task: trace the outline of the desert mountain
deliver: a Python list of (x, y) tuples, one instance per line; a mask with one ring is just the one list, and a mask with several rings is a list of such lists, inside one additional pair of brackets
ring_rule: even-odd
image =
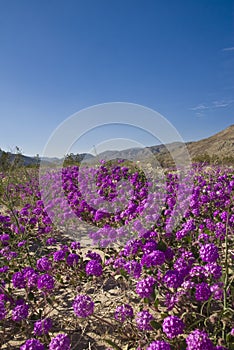
[(172, 164), (172, 155), (178, 159), (183, 160), (185, 145), (192, 160), (193, 159), (204, 158), (205, 154), (209, 158), (223, 159), (226, 157), (233, 158), (234, 162), (234, 124), (224, 130), (212, 136), (198, 141), (184, 143), (176, 142), (165, 145), (157, 145), (140, 149), (136, 148), (129, 149), (122, 151), (107, 151), (102, 153), (97, 156), (100, 158), (107, 159), (122, 158), (126, 158), (130, 160), (143, 159), (150, 158), (153, 154), (160, 163), (165, 165)]
[(201, 140), (196, 142), (192, 142), (187, 144), (188, 149), (191, 156), (191, 157), (195, 157), (202, 154), (206, 153), (210, 156), (216, 155), (220, 157), (230, 156), (234, 156), (234, 125), (232, 125), (220, 132), (210, 137)]
[[(183, 154), (184, 147), (185, 145), (192, 160), (205, 156), (210, 158), (223, 159), (227, 158), (232, 159), (234, 165), (234, 125), (232, 125), (227, 128), (207, 138), (198, 141), (190, 142), (183, 144), (179, 142), (175, 142), (165, 145), (158, 145), (142, 148), (132, 148), (121, 151), (106, 151), (99, 154), (95, 157), (88, 153), (76, 154), (78, 155), (71, 154), (68, 159), (80, 162), (83, 161), (89, 163), (95, 163), (100, 159), (110, 160), (113, 159), (144, 160), (154, 157), (162, 165), (172, 165), (173, 161), (171, 155), (172, 153), (178, 159), (183, 159)], [(35, 158), (22, 155), (22, 162), (25, 166), (38, 164), (38, 158)], [(56, 158), (41, 158), (41, 162), (48, 165), (52, 163), (61, 164), (63, 160)], [(7, 154), (11, 161), (17, 156), (12, 153), (0, 150), (0, 159)]]

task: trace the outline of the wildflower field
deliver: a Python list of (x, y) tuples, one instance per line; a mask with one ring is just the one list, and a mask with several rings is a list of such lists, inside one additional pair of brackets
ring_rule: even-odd
[[(115, 162), (101, 162), (98, 167), (84, 167), (72, 166), (62, 169), (61, 173), (55, 170), (44, 171), (39, 178), (37, 169), (26, 169), (22, 168), (0, 173), (0, 349), (41, 350), (84, 350), (88, 349), (107, 350), (113, 349), (126, 350), (215, 350), (234, 349), (234, 172), (232, 168), (196, 165), (191, 168), (181, 181), (179, 171), (167, 169), (158, 175), (148, 172), (145, 176), (144, 167), (130, 166), (119, 160)], [(84, 224), (91, 229), (81, 234)]]

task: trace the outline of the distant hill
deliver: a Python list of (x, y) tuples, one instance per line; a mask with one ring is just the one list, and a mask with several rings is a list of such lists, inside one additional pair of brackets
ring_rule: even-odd
[[(39, 159), (35, 157), (31, 157), (24, 155), (20, 155), (20, 164), (24, 165), (25, 166), (29, 166), (38, 164)], [(6, 152), (0, 149), (0, 162), (6, 160), (4, 161), (8, 161), (11, 163), (12, 163), (16, 160), (18, 155), (10, 152)]]
[(191, 156), (192, 157), (193, 157), (204, 154), (204, 152), (208, 154), (209, 156), (216, 155), (220, 157), (224, 157), (229, 155), (232, 156), (234, 155), (234, 125), (232, 125), (220, 132), (210, 137), (201, 140), (196, 142), (191, 142), (187, 144), (188, 149)]
[[(222, 159), (228, 158), (233, 158), (234, 162), (234, 124), (224, 130), (212, 136), (198, 141), (185, 143), (190, 156), (192, 160), (201, 158), (207, 156), (207, 158)], [(120, 157), (130, 159), (135, 159), (138, 157), (142, 159), (146, 158), (153, 154), (159, 162), (169, 166), (172, 162), (170, 152), (178, 158), (182, 160), (184, 147), (183, 146), (184, 144), (179, 142), (175, 142), (165, 145), (157, 145), (149, 147), (142, 149), (130, 149), (122, 151), (111, 151), (105, 152), (99, 155), (100, 158), (106, 155), (111, 158), (115, 158)]]
[[(22, 155), (20, 155), (20, 165), (27, 166), (34, 166), (38, 165), (38, 163), (49, 166), (54, 165), (60, 165), (63, 163), (64, 159), (60, 159), (56, 157), (40, 157), (42, 158), (33, 157)], [(1, 161), (4, 161), (4, 159), (12, 163), (16, 160), (19, 155), (19, 154), (8, 152), (2, 151), (0, 148), (0, 168), (1, 166)], [(90, 154), (83, 153), (78, 155), (73, 155), (69, 156), (73, 159), (74, 162), (76, 160), (80, 162), (85, 158), (87, 160), (94, 157)]]
[[(175, 155), (177, 159), (183, 159), (183, 143), (178, 142), (174, 142), (166, 145), (158, 145), (142, 148), (132, 148), (120, 151), (106, 151), (94, 157), (93, 155), (86, 153), (69, 155), (70, 162), (75, 161), (81, 162), (82, 161), (91, 164), (96, 162), (101, 159), (109, 160), (114, 159), (142, 160), (145, 160), (154, 157), (160, 165), (165, 166), (173, 165), (173, 161), (171, 154)], [(198, 141), (185, 143), (186, 146), (192, 160), (201, 159), (222, 159), (233, 158), (233, 165), (234, 163), (234, 125), (232, 125), (227, 128), (207, 138)], [(54, 157), (52, 158), (44, 157), (39, 161), (45, 165), (58, 164), (62, 164), (64, 160)], [(23, 165), (27, 166), (36, 165), (39, 160), (35, 157), (30, 157), (23, 155), (22, 160)], [(11, 161), (15, 160), (16, 154), (0, 150), (0, 160), (3, 154), (8, 155)]]

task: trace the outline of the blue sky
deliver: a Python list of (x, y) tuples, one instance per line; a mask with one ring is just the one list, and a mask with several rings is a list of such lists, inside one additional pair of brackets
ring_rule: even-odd
[[(96, 104), (117, 101), (135, 103), (154, 109), (160, 113), (172, 123), (185, 141), (196, 140), (209, 136), (234, 123), (234, 1), (228, 0), (96, 0), (20, 0), (0, 0), (0, 7), (0, 149), (9, 150), (17, 146), (21, 148), (24, 154), (32, 155), (41, 154), (48, 139), (53, 132), (66, 118), (80, 110)], [(80, 142), (80, 152), (85, 151), (102, 139), (112, 137), (111, 127), (89, 135)], [(154, 143), (152, 139), (143, 133), (140, 138), (141, 142), (146, 145)], [(126, 133), (120, 130), (120, 136)]]

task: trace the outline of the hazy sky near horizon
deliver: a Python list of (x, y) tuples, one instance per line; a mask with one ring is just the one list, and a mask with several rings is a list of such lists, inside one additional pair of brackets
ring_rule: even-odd
[[(42, 154), (43, 149), (54, 130), (70, 116), (81, 110), (97, 104), (112, 102), (126, 102), (139, 104), (158, 111), (174, 126), (185, 141), (197, 140), (211, 135), (234, 123), (234, 0), (228, 0), (57, 0), (0, 0), (0, 148), (11, 151), (16, 145), (27, 155)], [(118, 132), (110, 126), (86, 134), (79, 143), (79, 149), (70, 149), (79, 152), (89, 151), (92, 146), (114, 137), (130, 139), (134, 133), (129, 127), (129, 132), (120, 126)], [(148, 146), (155, 143), (151, 136), (144, 132), (140, 134), (136, 131), (136, 139), (143, 145)], [(121, 140), (119, 147), (129, 146)]]

